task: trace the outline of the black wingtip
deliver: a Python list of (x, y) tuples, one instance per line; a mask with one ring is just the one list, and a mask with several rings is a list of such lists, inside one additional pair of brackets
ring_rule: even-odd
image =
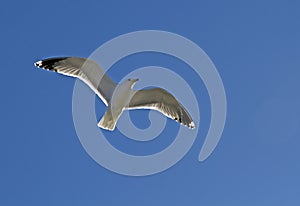
[(35, 61), (34, 66), (35, 66), (39, 68), (43, 67), (42, 66), (42, 61), (41, 60), (36, 62)]
[(186, 123), (182, 123), (181, 121), (181, 124), (191, 129), (195, 129), (195, 125), (194, 122)]
[(195, 129), (195, 124), (196, 123), (192, 122), (188, 125), (189, 128), (194, 129)]
[(39, 68), (42, 68), (46, 70), (50, 70), (56, 72), (57, 70), (55, 69), (55, 65), (56, 63), (65, 59), (67, 59), (67, 57), (62, 57), (58, 58), (50, 58), (38, 61), (34, 63), (34, 67), (35, 66)]
[(189, 122), (183, 122), (181, 118), (179, 118), (179, 119), (175, 117), (174, 120), (181, 124), (182, 125), (183, 125), (191, 129), (195, 129), (195, 123), (193, 121)]

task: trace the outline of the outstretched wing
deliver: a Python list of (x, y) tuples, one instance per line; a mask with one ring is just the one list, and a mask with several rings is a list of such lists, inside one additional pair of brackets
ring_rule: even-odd
[(154, 89), (142, 90), (136, 91), (131, 100), (127, 109), (153, 109), (159, 111), (168, 117), (190, 128), (194, 128), (196, 126), (195, 125), (191, 117), (184, 107), (178, 102), (174, 96), (165, 90), (160, 88), (152, 88)]
[(88, 85), (101, 99), (106, 105), (110, 102), (113, 92), (116, 87), (116, 83), (110, 79), (96, 62), (90, 59), (75, 57), (63, 57), (61, 58), (51, 58), (39, 61), (35, 63), (35, 66), (42, 68), (46, 70), (50, 70), (61, 74), (78, 78)]

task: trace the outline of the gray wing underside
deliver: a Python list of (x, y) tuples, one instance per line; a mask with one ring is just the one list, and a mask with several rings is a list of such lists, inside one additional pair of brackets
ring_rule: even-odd
[(109, 78), (98, 64), (94, 61), (90, 59), (75, 57), (65, 57), (61, 58), (51, 58), (39, 61), (35, 63), (35, 66), (48, 70), (49, 70), (65, 75), (75, 77), (81, 80), (89, 86), (101, 99), (106, 105), (110, 102), (113, 92), (117, 85), (116, 83)]
[(190, 115), (184, 107), (178, 102), (174, 96), (165, 90), (160, 88), (153, 88), (155, 89), (142, 90), (136, 91), (131, 100), (127, 109), (153, 109), (159, 111), (168, 117), (188, 127), (193, 128), (195, 127), (194, 123)]

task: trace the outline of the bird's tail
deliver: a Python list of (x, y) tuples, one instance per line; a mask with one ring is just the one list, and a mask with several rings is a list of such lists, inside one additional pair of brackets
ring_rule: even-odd
[(117, 122), (121, 114), (121, 110), (120, 112), (114, 111), (112, 112), (111, 108), (109, 106), (107, 110), (101, 119), (98, 124), (98, 127), (112, 131), (114, 130)]

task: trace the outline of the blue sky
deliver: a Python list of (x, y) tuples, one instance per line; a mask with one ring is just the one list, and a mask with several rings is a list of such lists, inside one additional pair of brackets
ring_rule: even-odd
[[(299, 161), (300, 111), (299, 107), (300, 49), (299, 1), (244, 1), (235, 0), (223, 1), (187, 1), (183, 2), (165, 1), (130, 1), (126, 2), (106, 1), (27, 1), (20, 2), (3, 2), (0, 11), (1, 33), (1, 60), (2, 66), (1, 97), (0, 178), (0, 205), (7, 205), (188, 205), (299, 205), (300, 169)], [(199, 86), (199, 90), (202, 95), (197, 96), (201, 106), (201, 122), (199, 135), (192, 148), (182, 160), (170, 169), (160, 174), (144, 177), (129, 177), (113, 173), (105, 169), (92, 160), (82, 147), (77, 137), (72, 120), (72, 93), (75, 80), (34, 68), (33, 61), (50, 56), (89, 56), (91, 52), (106, 41), (124, 33), (147, 29), (153, 29), (173, 32), (188, 38), (196, 43), (210, 56), (222, 77), (227, 96), (228, 110), (226, 125), (222, 138), (213, 154), (203, 163), (197, 161), (198, 154), (209, 126), (210, 116), (209, 98), (201, 80), (194, 78), (190, 71), (183, 74), (192, 84)], [(109, 73), (112, 78), (117, 81), (121, 79), (120, 68), (127, 69), (156, 64), (169, 66), (180, 73), (182, 62), (153, 55), (138, 55), (121, 61), (113, 67)], [(146, 152), (159, 151), (170, 143), (173, 139), (163, 139), (162, 135), (156, 142), (146, 145), (129, 142), (124, 139), (111, 140), (114, 145), (137, 154), (143, 153), (140, 148), (145, 148)], [(139, 127), (146, 127), (149, 123), (146, 118), (147, 111), (131, 113)], [(100, 119), (106, 108), (100, 101), (97, 105), (97, 113)], [(171, 128), (179, 128), (174, 122), (167, 122)], [(166, 134), (173, 131), (167, 128)]]

